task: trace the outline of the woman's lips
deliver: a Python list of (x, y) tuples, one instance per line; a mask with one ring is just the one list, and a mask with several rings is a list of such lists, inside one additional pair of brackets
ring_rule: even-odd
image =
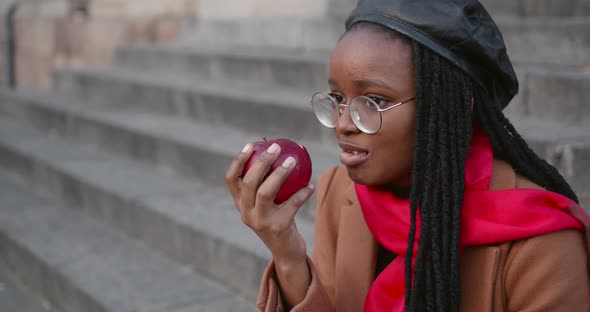
[(340, 162), (344, 165), (348, 167), (355, 167), (360, 165), (364, 163), (368, 158), (368, 154), (366, 153), (354, 153), (343, 151), (342, 151), (340, 155)]
[(340, 156), (340, 162), (344, 165), (348, 167), (355, 167), (360, 165), (367, 161), (369, 154), (367, 150), (358, 146), (351, 144), (342, 142), (339, 144), (342, 150)]

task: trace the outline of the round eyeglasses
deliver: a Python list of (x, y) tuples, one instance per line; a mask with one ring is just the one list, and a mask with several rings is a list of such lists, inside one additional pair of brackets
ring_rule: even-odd
[(382, 117), (381, 113), (412, 101), (416, 99), (415, 97), (392, 105), (382, 109), (374, 100), (366, 96), (359, 96), (352, 98), (348, 104), (340, 104), (329, 94), (318, 92), (313, 95), (311, 102), (315, 116), (323, 125), (329, 128), (336, 128), (337, 123), (339, 118), (342, 113), (342, 107), (348, 107), (351, 118), (356, 127), (363, 132), (369, 134), (373, 134), (379, 131), (382, 125)]

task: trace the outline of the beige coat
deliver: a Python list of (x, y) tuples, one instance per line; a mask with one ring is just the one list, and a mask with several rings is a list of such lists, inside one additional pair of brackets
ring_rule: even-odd
[[(561, 311), (565, 312), (590, 311), (590, 283), (588, 245), (583, 232), (568, 230), (508, 243), (467, 248), (461, 256), (461, 311), (493, 312), (506, 311)], [(353, 185), (344, 167), (336, 167), (323, 174), (320, 178), (317, 191), (318, 201), (314, 252), (309, 262), (312, 280), (311, 285), (303, 302), (294, 307), (291, 311), (316, 311), (357, 312), (362, 311), (365, 298), (373, 281), (378, 247), (364, 220)], [(262, 279), (257, 304), (262, 312), (285, 311), (273, 265), (271, 261)], [(529, 188), (539, 188), (529, 181), (515, 175), (509, 165), (500, 161), (494, 161), (494, 172), (490, 189)]]

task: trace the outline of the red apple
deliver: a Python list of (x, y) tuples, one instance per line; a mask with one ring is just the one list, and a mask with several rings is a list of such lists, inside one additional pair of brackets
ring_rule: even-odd
[(302, 188), (307, 186), (311, 178), (312, 169), (312, 165), (310, 157), (306, 149), (302, 146), (288, 139), (281, 138), (267, 141), (264, 137), (264, 141), (260, 141), (252, 143), (253, 147), (253, 153), (245, 166), (243, 175), (245, 175), (259, 155), (268, 149), (273, 143), (277, 143), (281, 148), (281, 153), (277, 160), (272, 165), (266, 177), (286, 160), (290, 156), (296, 160), (296, 165), (279, 189), (274, 200), (275, 204), (280, 205)]

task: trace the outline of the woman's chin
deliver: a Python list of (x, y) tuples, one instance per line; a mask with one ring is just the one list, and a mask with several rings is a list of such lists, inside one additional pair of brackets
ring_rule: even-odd
[(353, 168), (347, 167), (348, 174), (350, 178), (354, 183), (362, 185), (371, 186), (376, 186), (380, 185), (380, 181), (370, 174), (365, 171), (361, 170), (358, 169), (360, 168)]

